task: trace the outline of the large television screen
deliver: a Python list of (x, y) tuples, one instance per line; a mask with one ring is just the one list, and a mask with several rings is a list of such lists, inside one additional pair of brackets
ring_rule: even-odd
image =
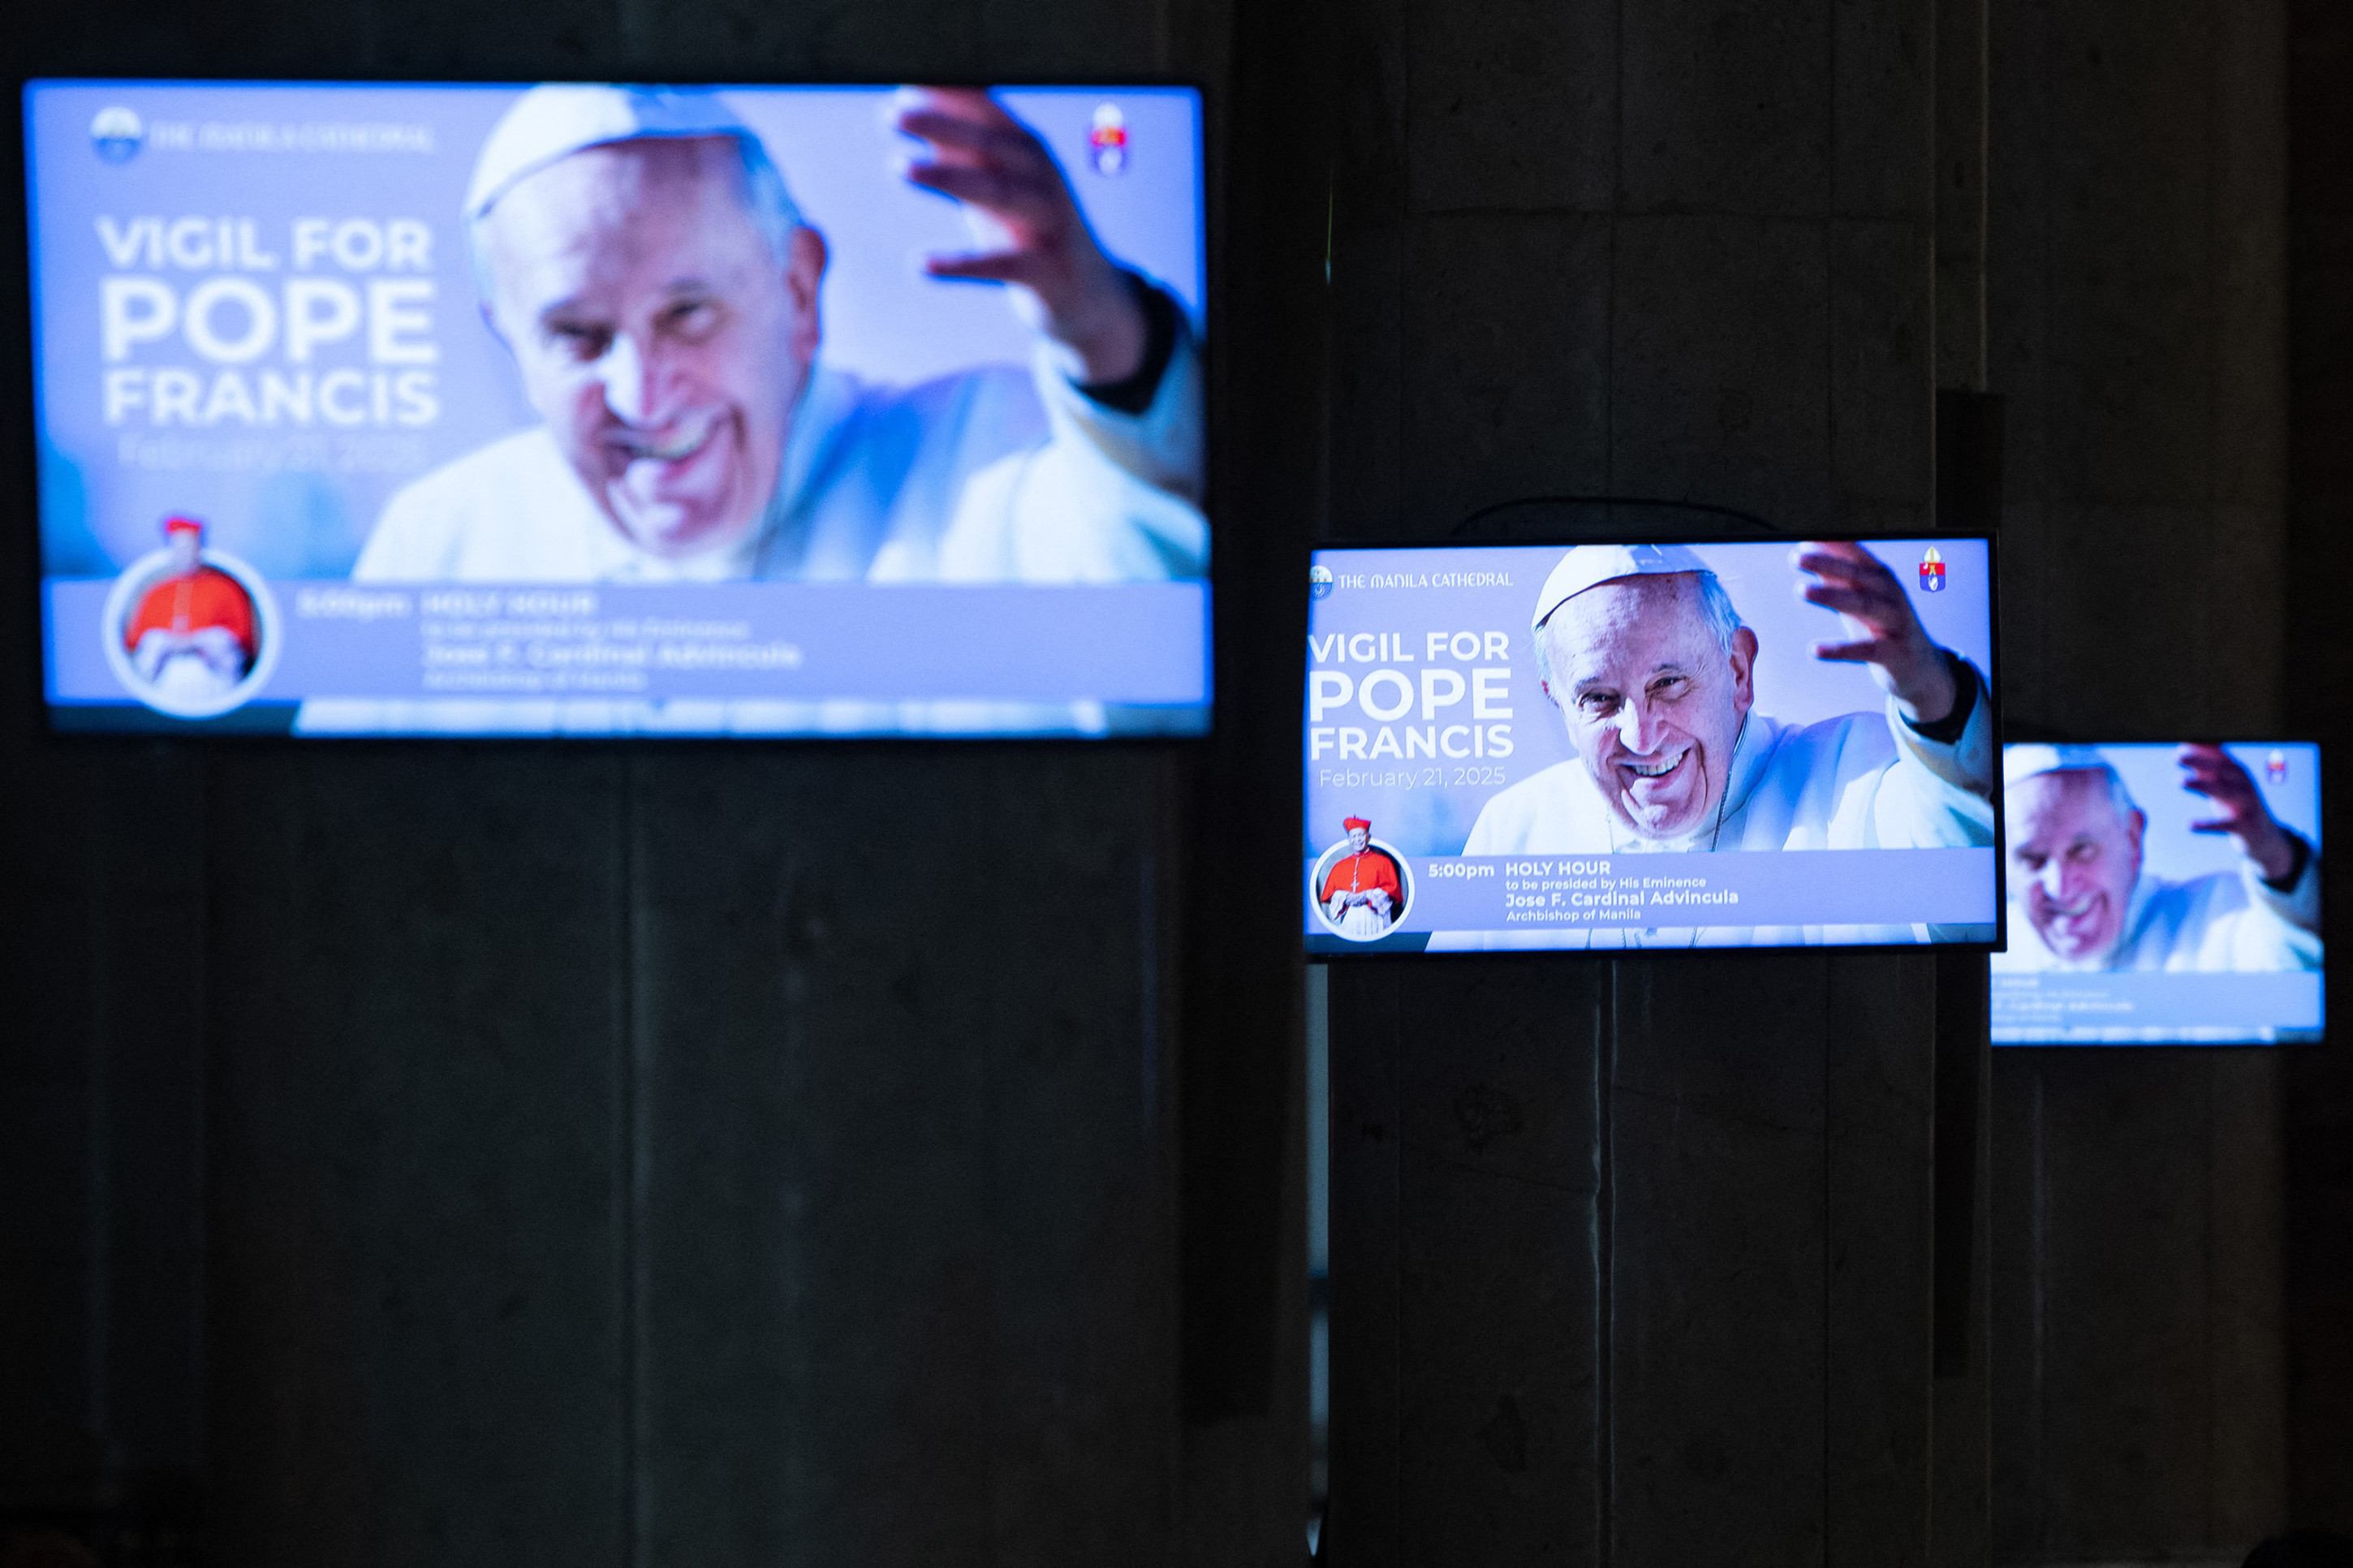
[(1311, 953), (1994, 943), (2000, 931), (1991, 545), (1983, 537), (1322, 549), (1312, 558), (1303, 742), (1303, 920)]
[(1207, 728), (1210, 694), (1202, 359), (1206, 312), (1201, 101), (1190, 88), (1127, 86), (952, 89), (34, 80), (25, 89), (46, 698), (60, 730), (272, 731), (300, 735), (1186, 734)]
[(2012, 744), (2003, 756), (2009, 948), (1990, 958), (1990, 1025), (1996, 1045), (2271, 1044), (2319, 1039), (2325, 1026), (2320, 849), (2321, 813), (2320, 749), (2312, 743)]

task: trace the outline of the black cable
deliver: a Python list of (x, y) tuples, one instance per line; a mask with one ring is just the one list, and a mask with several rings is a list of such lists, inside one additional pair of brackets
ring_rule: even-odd
[(1680, 510), (1734, 520), (1768, 536), (1778, 536), (1781, 531), (1766, 520), (1745, 510), (1709, 503), (1641, 497), (1591, 494), (1546, 494), (1515, 498), (1488, 504), (1467, 514), (1451, 530), (1449, 537), (1461, 537), (1474, 525), (1493, 515), (1514, 508), (1533, 506), (1605, 506)]

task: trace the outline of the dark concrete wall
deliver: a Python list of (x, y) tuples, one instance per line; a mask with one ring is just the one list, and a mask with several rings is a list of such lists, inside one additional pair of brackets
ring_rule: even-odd
[[(2089, 735), (2263, 734), (2288, 722), (2281, 605), (2286, 592), (2286, 9), (2275, 0), (1992, 0), (1989, 258), (1989, 386), (2008, 398), (2004, 608), (2010, 719)], [(1994, 1426), (1996, 1556), (2000, 1562), (2231, 1558), (2280, 1522), (2284, 1510), (2278, 1057), (2268, 1053), (2020, 1051), (1996, 1053)]]
[[(0, 1508), (123, 1501), (246, 1562), (1280, 1563), (1297, 1557), (1296, 998), (1290, 864), (1288, 703), (1230, 701), (1207, 749), (203, 750), (43, 742), (22, 679), (0, 694), (11, 1033), (0, 1067)], [(179, 7), (111, 0), (13, 22), (19, 70), (780, 76), (1187, 73), (1219, 89), (1220, 665), (1231, 696), (1294, 682), (1299, 542), (1429, 534), (1485, 501), (1560, 489), (1678, 495), (1847, 527), (1930, 523), (1934, 388), (1984, 385), (2010, 399), (2004, 702), (2034, 723), (2346, 731), (2347, 402), (2343, 13), (2316, 0), (1606, 0), (1227, 8), (1200, 0), (945, 0), (775, 9), (728, 0)], [(2005, 1056), (1995, 1078), (1991, 1369), (1932, 1379), (1936, 965), (1906, 957), (1350, 968), (1333, 974), (1335, 1546), (1349, 1563), (1969, 1563), (1986, 1555), (1985, 1424), (1995, 1422), (1992, 1547), (2005, 1562), (2227, 1553), (2282, 1516), (2350, 1521), (2344, 1053), (2291, 1059), (2284, 1211), (2275, 1058)], [(1000, 890), (991, 925), (908, 930), (902, 905), (951, 900), (977, 879)], [(2299, 40), (2291, 231), (2284, 38)], [(22, 595), (0, 595), (0, 637), (31, 647)], [(2111, 564), (2161, 562), (2121, 595)]]
[[(1208, 746), (263, 747), (61, 743), (40, 737), (29, 678), (16, 660), (1, 712), (11, 1039), (0, 1062), (0, 1510), (102, 1509), (199, 1523), (211, 1561), (248, 1564), (1295, 1563), (1306, 1466), (1298, 1301), (1296, 939), (1288, 923), (1289, 819), (1253, 782), (1285, 771), (1291, 731), (1240, 711)], [(1296, 40), (1190, 0), (859, 5), (252, 3), (195, 9), (111, 0), (12, 20), (8, 63), (27, 73), (1195, 78), (1212, 86), (1217, 148), (1280, 146), (1301, 107), (1272, 75), (1230, 77), (1238, 54), (1276, 69)], [(1317, 354), (1282, 289), (1317, 278), (1314, 205), (1284, 198), (1292, 163), (1219, 163), (1219, 329), (1248, 347), (1217, 366), (1221, 571), (1236, 579), (1219, 654), (1240, 691), (1286, 621), (1250, 590), (1304, 542)], [(10, 649), (34, 646), (23, 593), (0, 595)], [(25, 495), (26, 433), (8, 426), (8, 494)]]

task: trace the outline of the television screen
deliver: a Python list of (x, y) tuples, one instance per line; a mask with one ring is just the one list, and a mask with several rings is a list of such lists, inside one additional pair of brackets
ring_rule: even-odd
[(2009, 948), (1990, 958), (1990, 1025), (1995, 1044), (2250, 1044), (2317, 1040), (2324, 1030), (2320, 749), (2299, 742), (2234, 743), (2010, 745), (2003, 756)]
[(1185, 734), (1207, 728), (1210, 699), (1202, 354), (1205, 317), (1201, 102), (1189, 88), (683, 87), (36, 80), (25, 87), (47, 701), (60, 730), (285, 731), (295, 735)]
[(1313, 953), (1993, 943), (2000, 917), (1995, 808), (1991, 549), (1984, 537), (1322, 550), (1313, 556), (1304, 716), (1303, 919)]

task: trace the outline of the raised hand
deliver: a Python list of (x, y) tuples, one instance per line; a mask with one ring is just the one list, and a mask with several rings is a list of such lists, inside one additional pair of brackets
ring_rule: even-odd
[(1092, 237), (1062, 172), (1040, 141), (981, 89), (905, 88), (900, 93), (893, 124), (898, 131), (924, 143), (923, 154), (907, 160), (901, 170), (909, 182), (960, 202), (976, 244), (973, 251), (927, 256), (924, 269), (934, 278), (1000, 282), (1010, 288), (1024, 319), (1063, 351), (1065, 374), (1080, 384), (1112, 384), (1135, 374), (1145, 360), (1148, 333), (1144, 311), (1118, 268)]
[(1848, 640), (1815, 643), (1810, 651), (1818, 660), (1865, 663), (1909, 721), (1923, 725), (1936, 723), (1950, 715), (1958, 693), (1944, 651), (1928, 637), (1904, 588), (1892, 571), (1859, 543), (1849, 542), (1806, 542), (1792, 552), (1791, 563), (1802, 575), (1796, 593), (1803, 602), (1839, 612)]
[(2236, 842), (2242, 853), (2257, 866), (2268, 881), (2282, 881), (2296, 866), (2293, 837), (2274, 819), (2247, 771), (2221, 747), (2193, 743), (2180, 747), (2176, 758), (2183, 772), (2183, 788), (2214, 803), (2215, 816), (2190, 824), (2193, 832), (2228, 835)]

